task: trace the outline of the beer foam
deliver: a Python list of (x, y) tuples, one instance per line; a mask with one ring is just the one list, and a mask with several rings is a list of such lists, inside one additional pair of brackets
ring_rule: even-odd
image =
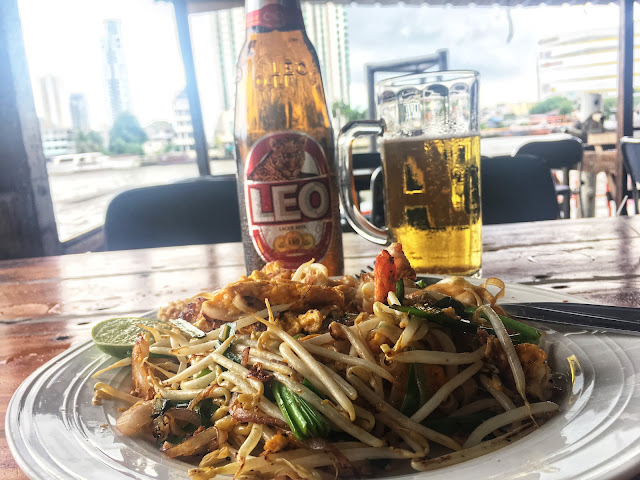
[(382, 137), (382, 143), (398, 143), (410, 141), (412, 142), (423, 141), (443, 140), (452, 139), (458, 139), (478, 137), (480, 136), (479, 133), (467, 132), (469, 133), (455, 134), (431, 135), (409, 136), (404, 136)]

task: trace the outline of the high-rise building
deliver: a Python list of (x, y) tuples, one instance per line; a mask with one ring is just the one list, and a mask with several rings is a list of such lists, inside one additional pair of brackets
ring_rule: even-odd
[(127, 69), (122, 44), (121, 24), (120, 20), (114, 19), (104, 21), (105, 29), (105, 36), (103, 39), (103, 58), (106, 87), (108, 101), (112, 122), (122, 113), (132, 111)]
[(350, 79), (349, 68), (349, 52), (346, 11), (344, 6), (330, 3), (324, 4), (316, 4), (305, 2), (302, 6), (306, 29), (310, 39), (317, 51), (323, 76), (323, 82), (326, 90), (327, 102), (330, 108), (333, 103), (341, 101), (348, 105), (350, 104), (349, 88)]
[[(538, 92), (540, 100), (557, 95), (579, 98), (583, 93), (599, 93), (605, 96), (617, 96), (618, 56), (618, 38), (617, 27), (603, 27), (603, 28), (577, 32), (563, 32), (551, 37), (539, 41), (537, 66), (538, 72)], [(637, 72), (640, 65), (637, 52), (634, 57), (634, 68)], [(634, 75), (634, 87), (640, 86), (640, 78)], [(640, 28), (640, 21), (635, 21), (635, 28)]]
[[(344, 6), (331, 4), (314, 4), (302, 2), (302, 11), (308, 35), (318, 54), (329, 108), (336, 102), (341, 101), (348, 105), (350, 101), (349, 92), (349, 53), (346, 11)], [(245, 19), (244, 8), (240, 7), (210, 13), (210, 27), (214, 56), (216, 87), (220, 109), (215, 129), (215, 140), (226, 143), (233, 138), (232, 118), (235, 101), (235, 84), (237, 59), (245, 40)]]
[(217, 89), (220, 108), (226, 111), (234, 108), (235, 100), (235, 87), (236, 65), (239, 54), (245, 40), (245, 24), (244, 7), (229, 9), (212, 12), (210, 22), (214, 48), (214, 64), (216, 76), (220, 83)]
[[(349, 105), (349, 54), (346, 11), (344, 6), (331, 4), (312, 4), (304, 1), (302, 8), (307, 33), (318, 54), (329, 106), (339, 100)], [(245, 40), (245, 21), (244, 8), (240, 7), (211, 13), (211, 32), (214, 49), (216, 74), (220, 82), (218, 89), (221, 108), (225, 110), (232, 109), (235, 102), (235, 90), (236, 62)]]
[(44, 128), (61, 128), (67, 126), (65, 111), (62, 100), (63, 96), (61, 83), (58, 77), (47, 75), (40, 78), (40, 104), (42, 110), (40, 114)]
[(89, 130), (89, 124), (87, 102), (84, 94), (71, 94), (69, 100), (69, 106), (71, 114), (72, 126), (73, 130), (85, 132)]
[(67, 99), (64, 88), (59, 78), (51, 75), (45, 75), (39, 79), (38, 100), (36, 104), (40, 121), (40, 131), (44, 157), (49, 158), (58, 155), (66, 154), (75, 152), (75, 144), (73, 140), (73, 132), (68, 128), (69, 124), (69, 111), (67, 107)]
[(185, 152), (192, 150), (194, 150), (195, 143), (193, 133), (193, 127), (191, 121), (190, 108), (186, 90), (182, 90), (175, 98), (173, 102), (173, 120), (172, 122), (175, 133), (174, 144), (177, 150)]

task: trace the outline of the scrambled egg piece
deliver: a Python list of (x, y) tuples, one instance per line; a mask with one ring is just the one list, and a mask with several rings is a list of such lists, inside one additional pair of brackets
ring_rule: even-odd
[(335, 282), (330, 281), (328, 285), (315, 285), (291, 280), (294, 271), (286, 269), (282, 266), (282, 262), (267, 263), (264, 268), (209, 294), (205, 294), (189, 302), (184, 301), (162, 311), (163, 317), (185, 319), (204, 331), (209, 331), (227, 322), (231, 322), (248, 313), (264, 310), (266, 298), (272, 306), (286, 304), (290, 304), (289, 308), (280, 316), (279, 320), (286, 331), (293, 335), (300, 333), (316, 333), (320, 330), (327, 315), (338, 316), (353, 309), (352, 305), (355, 298), (355, 286), (350, 281), (340, 280)]

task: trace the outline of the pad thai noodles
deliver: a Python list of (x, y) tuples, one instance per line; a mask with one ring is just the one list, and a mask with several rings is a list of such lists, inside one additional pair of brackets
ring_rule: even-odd
[(322, 479), (371, 477), (392, 469), (426, 471), (452, 465), (495, 451), (534, 430), (559, 409), (551, 400), (553, 386), (545, 352), (538, 346), (542, 332), (505, 316), (496, 302), (504, 293), (504, 282), (491, 277), (478, 286), (454, 276), (430, 285), (419, 279), (397, 243), (379, 253), (372, 272), (330, 279), (324, 266), (309, 261), (295, 270), (286, 270), (277, 261), (214, 292), (198, 294), (188, 300), (175, 302), (157, 312), (160, 322), (139, 334), (130, 359), (124, 359), (108, 368), (131, 366), (132, 392), (124, 392), (102, 382), (96, 385), (96, 400), (111, 398), (130, 404), (117, 421), (116, 428), (122, 435), (148, 435), (168, 457), (182, 459), (193, 464), (188, 475), (197, 480), (229, 475), (235, 478)]

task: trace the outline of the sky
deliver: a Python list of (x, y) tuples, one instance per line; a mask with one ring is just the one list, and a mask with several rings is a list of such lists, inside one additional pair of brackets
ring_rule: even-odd
[[(351, 86), (351, 105), (360, 108), (367, 106), (364, 65), (368, 63), (429, 54), (446, 47), (449, 51), (450, 68), (478, 70), (481, 76), (480, 103), (485, 106), (502, 102), (537, 101), (536, 56), (538, 41), (558, 33), (618, 26), (618, 6), (574, 6), (523, 8), (475, 7), (351, 6), (347, 8), (349, 35)], [(37, 79), (45, 74), (59, 77), (64, 87), (63, 94), (82, 93), (87, 97), (91, 128), (104, 129), (108, 123), (107, 99), (105, 95), (101, 40), (104, 34), (103, 20), (113, 18), (120, 19), (134, 113), (144, 125), (156, 120), (170, 120), (172, 100), (185, 84), (173, 13), (172, 4), (148, 0), (19, 0), (24, 40), (37, 109), (40, 105)], [(218, 110), (211, 43), (207, 15), (193, 15), (191, 23), (199, 87), (207, 131), (213, 130)], [(512, 33), (510, 37), (509, 14), (512, 20)]]

